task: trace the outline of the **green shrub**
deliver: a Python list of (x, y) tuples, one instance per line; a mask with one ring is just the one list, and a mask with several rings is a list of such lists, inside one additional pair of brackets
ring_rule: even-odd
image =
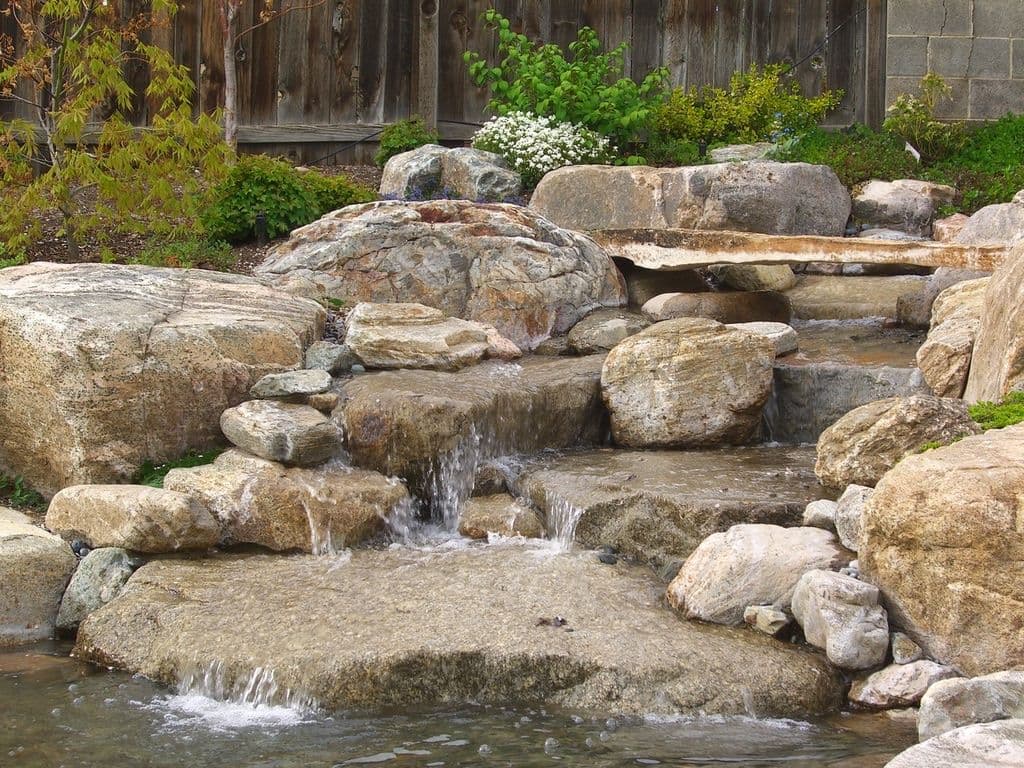
[(783, 142), (773, 153), (774, 159), (791, 162), (802, 162), (830, 166), (843, 184), (849, 188), (872, 179), (889, 180), (900, 178), (917, 178), (921, 172), (918, 162), (905, 148), (903, 139), (891, 133), (874, 131), (865, 126), (857, 125), (843, 131), (831, 132), (816, 128), (800, 137)]
[(214, 187), (209, 194), (201, 220), (207, 234), (212, 241), (245, 242), (255, 238), (255, 222), (258, 214), (265, 214), (268, 237), (273, 238), (284, 235), (297, 227), (310, 223), (329, 211), (347, 204), (373, 199), (373, 193), (353, 184), (343, 177), (327, 177), (314, 170), (301, 172), (286, 162), (260, 155), (240, 157), (224, 181)]
[(654, 117), (654, 128), (664, 137), (708, 144), (739, 142), (774, 141), (791, 136), (798, 136), (815, 128), (825, 115), (840, 103), (842, 91), (827, 91), (815, 97), (805, 97), (796, 81), (786, 77), (786, 68), (781, 65), (769, 65), (761, 68), (753, 64), (748, 71), (734, 73), (728, 90), (710, 86), (675, 89), (667, 101), (657, 111)]
[(206, 268), (223, 271), (229, 270), (235, 264), (235, 257), (230, 245), (222, 241), (207, 241), (195, 239), (158, 243), (151, 243), (129, 263), (151, 266), (183, 268)]
[(21, 265), (25, 263), (25, 256), (23, 251), (19, 249), (9, 248), (4, 242), (0, 241), (0, 269), (8, 267)]
[(537, 45), (524, 35), (514, 32), (509, 21), (492, 8), (484, 13), (483, 19), (498, 34), (498, 64), (492, 67), (481, 54), (471, 51), (464, 53), (471, 81), (477, 86), (490, 88), (492, 96), (487, 108), (499, 116), (520, 112), (580, 125), (608, 137), (622, 150), (646, 131), (653, 111), (663, 99), (668, 78), (668, 69), (660, 68), (648, 73), (639, 84), (625, 75), (625, 56), (628, 46), (624, 43), (609, 51), (604, 51), (596, 32), (587, 26), (579, 30), (576, 41), (569, 45), (570, 57), (556, 44)]
[(162, 488), (164, 479), (169, 471), (178, 468), (191, 468), (212, 463), (223, 451), (223, 449), (216, 449), (203, 452), (190, 451), (180, 458), (167, 462), (156, 464), (146, 460), (132, 481), (140, 485), (145, 485), (157, 488)]
[(427, 144), (437, 144), (440, 138), (437, 132), (429, 130), (424, 123), (421, 117), (415, 116), (410, 118), (398, 121), (382, 130), (379, 140), (379, 149), (375, 156), (375, 162), (377, 166), (383, 168), (389, 159), (395, 155), (416, 149)]
[(927, 170), (924, 175), (930, 180), (955, 186), (962, 194), (961, 210), (971, 213), (986, 205), (1007, 202), (1024, 186), (1024, 116), (1008, 115), (998, 120), (985, 123), (968, 132), (964, 145), (959, 151)]
[(3, 504), (20, 509), (27, 509), (38, 512), (45, 512), (47, 505), (45, 499), (37, 492), (26, 484), (21, 476), (10, 477), (0, 472), (0, 500)]
[(986, 402), (980, 402), (968, 407), (969, 412), (972, 418), (980, 425), (983, 430), (998, 429), (1024, 422), (1024, 392), (1011, 392), (1000, 403)]
[(920, 89), (921, 95), (901, 94), (889, 108), (883, 126), (888, 131), (906, 140), (919, 152), (923, 163), (930, 164), (946, 158), (962, 149), (967, 141), (963, 124), (958, 122), (943, 122), (935, 118), (935, 110), (941, 101), (951, 99), (951, 89), (940, 76), (930, 73), (922, 78)]
[(668, 137), (655, 131), (649, 137), (643, 149), (645, 159), (647, 164), (657, 166), (682, 166), (699, 164), (703, 162), (698, 144), (689, 140)]

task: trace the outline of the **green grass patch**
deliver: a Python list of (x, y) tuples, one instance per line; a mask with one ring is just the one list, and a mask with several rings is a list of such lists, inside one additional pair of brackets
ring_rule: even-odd
[(150, 461), (144, 463), (133, 480), (134, 483), (162, 489), (164, 479), (168, 472), (177, 468), (191, 468), (212, 463), (225, 449), (215, 449), (203, 452), (190, 451), (181, 457), (172, 461), (156, 464)]
[(14, 508), (27, 510), (40, 513), (46, 512), (47, 504), (43, 496), (29, 486), (21, 476), (12, 477), (0, 473), (0, 504)]
[(969, 412), (972, 418), (981, 426), (983, 430), (998, 429), (1024, 422), (1024, 392), (1012, 392), (1004, 400), (999, 403), (983, 401), (969, 407)]

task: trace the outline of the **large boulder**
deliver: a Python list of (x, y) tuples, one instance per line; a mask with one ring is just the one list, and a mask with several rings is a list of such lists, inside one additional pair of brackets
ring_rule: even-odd
[(393, 511), (410, 500), (402, 484), (377, 473), (333, 464), (314, 469), (290, 468), (234, 449), (222, 454), (211, 464), (193, 468), (170, 470), (164, 481), (165, 489), (187, 494), (201, 501), (217, 519), (222, 529), (221, 539), (226, 544), (244, 543), (255, 544), (277, 551), (298, 550), (320, 554), (350, 546), (381, 530)]
[[(747, 714), (801, 717), (834, 711), (841, 699), (841, 685), (824, 660), (758, 634), (681, 622), (662, 602), (663, 587), (648, 569), (622, 563), (608, 568), (587, 552), (545, 558), (529, 546), (502, 546), (438, 553), (406, 549), (356, 550), (343, 566), (332, 558), (261, 556), (160, 560), (138, 570), (121, 596), (90, 616), (79, 630), (76, 656), (173, 684), (185, 670), (203, 670), (216, 661), (229, 691), (259, 668), (272, 670), (279, 690), (309, 696), (326, 710), (375, 710), (398, 707), (445, 706), (471, 699), (483, 705), (527, 707), (545, 704), (584, 714)], [(550, 620), (556, 615), (567, 619), (563, 627)]]
[(25, 516), (11, 509), (0, 507), (0, 618), (0, 646), (46, 639), (52, 636), (62, 594), (77, 565), (77, 560), (69, 545), (60, 538), (35, 525)]
[(755, 161), (672, 168), (589, 166), (570, 166), (551, 172), (540, 181), (529, 206), (558, 225), (580, 231), (609, 229), (672, 228), (743, 231), (787, 235), (842, 235), (851, 211), (850, 195), (830, 167), (805, 164)]
[(852, 702), (860, 706), (881, 709), (914, 706), (919, 702), (929, 688), (937, 682), (959, 676), (952, 668), (927, 660), (920, 660), (907, 664), (892, 664), (856, 682), (852, 685), (849, 697)]
[(705, 539), (689, 557), (667, 589), (668, 601), (687, 617), (721, 624), (740, 625), (743, 621), (744, 608), (753, 605), (769, 605), (788, 611), (797, 582), (810, 570), (835, 570), (850, 561), (832, 533), (818, 528), (783, 528), (775, 525), (745, 524), (734, 526), (724, 533), (716, 533)]
[(566, 543), (572, 540), (593, 548), (608, 545), (627, 556), (660, 566), (681, 562), (708, 536), (742, 523), (766, 523), (786, 527), (800, 524), (802, 510), (811, 499), (819, 498), (825, 491), (813, 479), (813, 449), (795, 446), (753, 446), (710, 451), (632, 451), (603, 449), (573, 452), (563, 456), (545, 457), (524, 467), (515, 484), (517, 493), (530, 499), (547, 517), (552, 536)]
[(918, 717), (918, 734), (921, 742), (954, 729), (968, 725), (1014, 718), (1024, 718), (1024, 671), (1005, 671), (973, 678), (958, 678), (941, 681), (931, 686), (921, 699)]
[(762, 412), (771, 390), (775, 346), (764, 336), (730, 328), (708, 319), (688, 318), (659, 323), (622, 342), (611, 351), (605, 361), (601, 379), (602, 395), (611, 415), (612, 436), (617, 444), (630, 447), (709, 446), (750, 442), (760, 425)]
[(156, 462), (174, 460), (190, 450), (211, 448), (221, 440), (218, 419), (224, 409), (247, 399), (250, 387), (265, 374), (301, 367), (304, 347), (321, 335), (326, 312), (314, 302), (289, 296), (246, 277), (212, 272), (116, 265), (37, 263), (0, 271), (0, 470), (24, 477), (29, 484), (48, 496), (71, 484), (128, 481), (147, 459)]
[(968, 402), (999, 401), (1009, 392), (1024, 387), (1024, 242), (1011, 250), (1007, 259), (988, 282), (982, 302), (983, 307), (964, 397)]
[(897, 320), (903, 325), (919, 328), (928, 328), (936, 325), (932, 312), (934, 303), (939, 295), (948, 289), (961, 283), (988, 277), (989, 273), (974, 270), (940, 267), (933, 272), (917, 290), (899, 296), (897, 300)]
[(943, 397), (961, 397), (966, 387), (975, 343), (984, 307), (984, 299), (989, 281), (987, 277), (958, 283), (941, 292), (933, 304), (932, 323), (926, 340), (916, 354), (917, 363), (926, 381), (936, 395)]
[(215, 544), (220, 536), (218, 526), (204, 505), (195, 498), (177, 492), (145, 486), (123, 485), (84, 485), (65, 488), (53, 497), (46, 515), (46, 527), (68, 539), (80, 539), (93, 548), (114, 547), (145, 553), (162, 553), (192, 549), (205, 549)]
[(458, 148), (450, 149), (434, 144), (428, 144), (407, 152), (394, 155), (385, 165), (379, 190), (381, 197), (399, 199), (424, 199), (441, 195), (479, 202), (505, 202), (522, 194), (522, 180), (519, 174), (509, 168), (505, 160), (500, 155), (472, 148)]
[(872, 180), (863, 185), (853, 198), (852, 214), (855, 220), (876, 227), (887, 227), (917, 236), (930, 236), (937, 206), (944, 203), (952, 203), (956, 196), (956, 190), (949, 186), (920, 181), (900, 179), (891, 182)]
[(113, 547), (104, 547), (92, 550), (83, 558), (69, 583), (61, 601), (56, 623), (57, 628), (64, 630), (73, 630), (90, 614), (116, 597), (139, 564), (126, 550)]
[(702, 317), (726, 324), (754, 322), (769, 322), (788, 323), (792, 316), (791, 304), (784, 294), (773, 291), (730, 291), (726, 292), (675, 293), (661, 294), (647, 301), (642, 308), (643, 314), (653, 322), (690, 317)]
[(248, 452), (269, 460), (297, 466), (311, 466), (325, 462), (341, 453), (343, 436), (342, 430), (324, 414), (309, 405), (262, 400), (251, 400), (224, 411), (220, 420), (222, 432), (232, 444)]
[(1024, 763), (1024, 719), (1014, 719), (999, 722), (966, 726), (940, 735), (907, 749), (886, 764), (885, 768), (1017, 768)]
[(929, 443), (948, 443), (979, 431), (979, 427), (970, 416), (962, 400), (951, 398), (941, 398), (925, 395), (914, 395), (906, 398), (888, 398), (856, 408), (827, 429), (818, 440), (816, 472), (823, 485), (837, 488), (852, 484), (872, 486), (905, 456), (916, 452)]
[(951, 445), (905, 458), (881, 480), (865, 510), (859, 555), (862, 577), (881, 588), (892, 621), (921, 645), (927, 656), (971, 675), (984, 674), (1024, 664), (1024, 634), (1021, 630), (1021, 606), (1024, 601), (1024, 531), (1021, 526), (1021, 499), (1024, 493), (1024, 424), (969, 437)]
[(531, 350), (549, 336), (563, 334), (594, 309), (624, 305), (626, 287), (608, 253), (585, 236), (559, 228), (530, 210), (515, 205), (479, 205), (465, 201), (438, 200), (416, 203), (385, 201), (347, 207), (293, 232), (289, 240), (273, 249), (256, 273), (291, 291), (313, 297), (327, 296), (348, 301), (421, 303), (439, 309), (447, 315), (492, 325), (521, 348)]
[(826, 651), (826, 655), (833, 664), (844, 669), (867, 669), (878, 666), (885, 660), (889, 643), (889, 634), (886, 612), (879, 604), (879, 593), (877, 588), (849, 576), (828, 571), (815, 570), (805, 573), (800, 579), (792, 596), (792, 613), (803, 629), (807, 642)]
[(1002, 244), (1011, 245), (1024, 239), (1024, 194), (1018, 193), (1011, 202), (986, 206), (970, 216), (968, 220), (952, 242), (963, 244)]

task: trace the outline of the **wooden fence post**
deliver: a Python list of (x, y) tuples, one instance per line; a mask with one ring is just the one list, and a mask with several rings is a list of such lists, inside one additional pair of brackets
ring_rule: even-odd
[(873, 128), (880, 128), (885, 115), (886, 65), (885, 58), (887, 37), (886, 0), (867, 0), (866, 39), (866, 63), (864, 89), (864, 123)]
[(438, 116), (439, 33), (438, 20), (438, 0), (420, 0), (417, 100), (417, 111), (429, 129), (436, 129)]

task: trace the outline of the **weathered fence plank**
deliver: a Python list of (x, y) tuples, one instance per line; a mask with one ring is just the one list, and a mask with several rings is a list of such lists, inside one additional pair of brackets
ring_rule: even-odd
[[(462, 54), (467, 49), (485, 52), (492, 63), (497, 61), (495, 33), (482, 22), (481, 14), (492, 5), (532, 39), (569, 44), (583, 25), (593, 26), (607, 47), (628, 43), (627, 74), (639, 79), (656, 66), (668, 66), (673, 85), (727, 85), (732, 74), (755, 63), (785, 62), (798, 65), (794, 74), (808, 94), (826, 87), (844, 90), (843, 103), (827, 122), (838, 125), (861, 121), (877, 124), (882, 116), (885, 0), (600, 0), (322, 0), (277, 0), (275, 8), (286, 13), (266, 24), (258, 24), (265, 0), (245, 0), (238, 28), (256, 27), (242, 35), (235, 49), (239, 79), (241, 142), (275, 146), (296, 143), (358, 141), (388, 123), (418, 111), (430, 122), (439, 121), (445, 140), (456, 140), (486, 118), (487, 92), (470, 84)], [(170, 28), (153, 30), (151, 39), (173, 51), (176, 60), (193, 69), (197, 87), (197, 110), (212, 111), (223, 102), (223, 55), (216, 3), (183, 3)], [(0, 102), (1, 116), (27, 115), (28, 111), (9, 102)], [(138, 97), (135, 119), (140, 125), (149, 118), (144, 98)], [(146, 84), (146, 72), (130, 71), (130, 82), (141, 92)], [(125, 9), (144, 9), (150, 0), (126, 0)], [(0, 17), (2, 33), (14, 34), (10, 20)]]

